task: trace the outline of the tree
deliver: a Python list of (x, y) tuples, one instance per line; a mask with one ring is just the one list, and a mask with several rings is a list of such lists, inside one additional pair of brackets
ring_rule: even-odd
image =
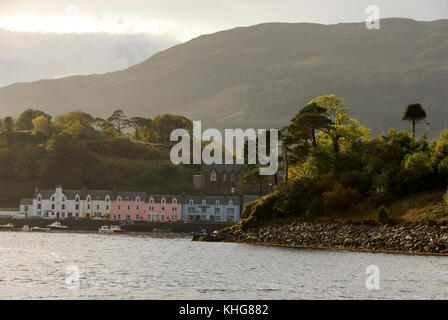
[(33, 135), (37, 135), (48, 136), (51, 134), (51, 120), (44, 116), (38, 116), (38, 117), (32, 120), (32, 122), (34, 127), (33, 131)]
[(261, 198), (263, 194), (263, 185), (270, 182), (270, 176), (260, 175), (260, 168), (254, 168), (254, 169), (250, 171), (241, 178), (241, 180), (244, 185), (253, 184), (258, 184), (259, 186), (259, 197)]
[(4, 129), (5, 132), (9, 132), (13, 131), (14, 125), (14, 119), (12, 117), (8, 116), (3, 119), (3, 123)]
[(412, 136), (415, 140), (416, 132), (416, 123), (423, 121), (424, 121), (428, 124), (426, 121), (427, 116), (425, 111), (422, 106), (418, 103), (409, 104), (403, 116), (402, 121), (408, 121), (412, 122)]
[(51, 120), (51, 116), (42, 111), (38, 110), (31, 109), (27, 109), (18, 117), (16, 122), (15, 125), (17, 130), (32, 130), (34, 127), (32, 120), (40, 116), (43, 116), (50, 120)]
[[(152, 120), (153, 119), (141, 117), (133, 117), (125, 120), (125, 125), (129, 127), (134, 129), (134, 133), (133, 133), (136, 140), (139, 141), (143, 140), (144, 136), (146, 136), (151, 126)], [(147, 138), (149, 137), (144, 137)]]
[(85, 113), (81, 111), (74, 111), (61, 116), (56, 117), (54, 121), (54, 125), (61, 134), (65, 134), (73, 136), (81, 137), (85, 138), (91, 136), (95, 133), (93, 128), (94, 118), (89, 114)]
[(122, 131), (123, 129), (126, 125), (126, 116), (125, 116), (123, 111), (121, 110), (115, 110), (111, 116), (107, 119), (108, 122), (112, 124), (112, 125), (115, 129), (116, 130), (118, 135), (121, 136), (123, 135)]
[(191, 120), (179, 115), (166, 114), (159, 116), (155, 117), (151, 124), (150, 133), (150, 137), (152, 141), (162, 143), (166, 142), (170, 142), (170, 136), (172, 131), (176, 129), (185, 129), (191, 133), (193, 125)]

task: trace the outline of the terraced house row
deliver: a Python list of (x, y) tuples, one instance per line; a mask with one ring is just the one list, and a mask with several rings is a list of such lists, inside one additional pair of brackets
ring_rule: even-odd
[(122, 221), (130, 220), (135, 221), (171, 222), (192, 221), (235, 222), (240, 219), (242, 205), (258, 198), (257, 196), (209, 196), (151, 195), (144, 192), (127, 192), (107, 190), (69, 190), (57, 187), (53, 190), (36, 190), (33, 198), (22, 199), (19, 211), (29, 217), (39, 217), (47, 219), (58, 219), (83, 218), (90, 219)]

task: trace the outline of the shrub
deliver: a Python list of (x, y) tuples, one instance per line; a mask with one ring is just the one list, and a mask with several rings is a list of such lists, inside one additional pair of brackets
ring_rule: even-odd
[(447, 191), (444, 195), (444, 200), (443, 198), (444, 205), (448, 207), (448, 189)]
[(377, 211), (377, 220), (383, 222), (387, 221), (389, 218), (389, 211), (383, 204)]
[(325, 214), (332, 214), (332, 213), (348, 211), (353, 207), (353, 205), (360, 201), (361, 197), (357, 189), (345, 188), (341, 183), (336, 183), (333, 190), (324, 193), (322, 197), (323, 201), (324, 210)]

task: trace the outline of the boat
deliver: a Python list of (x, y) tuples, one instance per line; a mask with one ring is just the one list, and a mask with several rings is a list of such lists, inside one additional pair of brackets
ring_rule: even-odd
[(114, 231), (110, 228), (108, 227), (110, 226), (102, 226), (102, 227), (98, 229), (98, 232), (101, 234), (112, 234)]
[(46, 227), (50, 228), (52, 230), (65, 230), (69, 228), (66, 226), (61, 225), (61, 223), (56, 221)]
[(113, 233), (123, 233), (124, 231), (120, 226), (114, 225), (112, 225), (109, 227), (110, 231), (111, 229)]
[(161, 229), (155, 228), (154, 227), (153, 232), (164, 233), (171, 232), (174, 230), (172, 229), (168, 229), (170, 228), (165, 229)]
[(14, 229), (14, 225), (11, 223), (9, 223), (5, 225), (0, 225), (0, 229)]
[(24, 225), (21, 229), (22, 232), (29, 232), (30, 230), (29, 226), (28, 225)]
[(32, 232), (50, 232), (51, 230), (50, 228), (34, 227), (29, 230)]

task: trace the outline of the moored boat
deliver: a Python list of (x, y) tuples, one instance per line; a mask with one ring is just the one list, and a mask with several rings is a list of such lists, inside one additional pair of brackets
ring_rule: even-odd
[(35, 232), (50, 232), (51, 230), (50, 228), (34, 227), (30, 229), (30, 231)]
[(111, 229), (113, 233), (122, 233), (125, 231), (119, 226), (115, 225), (111, 225), (110, 227), (110, 231)]
[(50, 228), (52, 230), (65, 230), (69, 228), (66, 226), (61, 225), (61, 223), (56, 221), (46, 227)]
[(110, 226), (102, 226), (102, 227), (98, 229), (98, 232), (101, 234), (112, 234), (114, 231), (110, 228), (108, 227)]

